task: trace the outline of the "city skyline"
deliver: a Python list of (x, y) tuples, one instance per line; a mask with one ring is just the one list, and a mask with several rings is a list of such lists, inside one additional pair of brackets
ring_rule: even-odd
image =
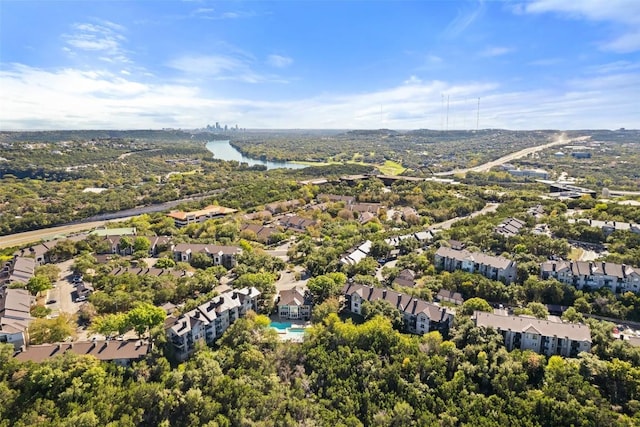
[(0, 130), (84, 129), (199, 128), (218, 122), (244, 128), (305, 128), (324, 129), (393, 128), (469, 129), (484, 128), (532, 129), (639, 128), (640, 124), (640, 2), (629, 0), (590, 1), (535, 0), (527, 1), (387, 1), (306, 2), (181, 1), (170, 2), (70, 1), (9, 1), (0, 3)]

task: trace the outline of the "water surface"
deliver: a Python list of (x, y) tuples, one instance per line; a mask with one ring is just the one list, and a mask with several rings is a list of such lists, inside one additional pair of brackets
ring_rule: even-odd
[(298, 169), (306, 167), (306, 165), (289, 162), (277, 162), (251, 158), (244, 155), (230, 144), (228, 140), (219, 140), (217, 141), (210, 141), (206, 143), (206, 148), (213, 153), (214, 158), (222, 160), (233, 161), (237, 161), (241, 163), (246, 163), (250, 166), (257, 165), (265, 165), (269, 169), (283, 168)]

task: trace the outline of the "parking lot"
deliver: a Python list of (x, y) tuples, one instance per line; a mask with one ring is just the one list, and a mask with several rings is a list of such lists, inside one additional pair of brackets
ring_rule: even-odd
[(75, 302), (76, 294), (77, 296), (76, 289), (71, 280), (72, 274), (71, 267), (73, 264), (73, 260), (69, 260), (55, 265), (61, 270), (57, 280), (54, 285), (55, 287), (49, 290), (46, 298), (47, 306), (52, 310), (51, 317), (54, 317), (58, 315), (62, 312), (71, 314), (75, 314), (78, 310), (81, 304)]

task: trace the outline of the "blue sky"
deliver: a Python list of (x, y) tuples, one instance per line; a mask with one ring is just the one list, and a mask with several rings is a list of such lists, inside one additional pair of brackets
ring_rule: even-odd
[(323, 128), (462, 129), (489, 128), (530, 129), (640, 128), (640, 0), (410, 1), (97, 1), (5, 1), (0, 2), (0, 129), (193, 128), (218, 123), (249, 128)]

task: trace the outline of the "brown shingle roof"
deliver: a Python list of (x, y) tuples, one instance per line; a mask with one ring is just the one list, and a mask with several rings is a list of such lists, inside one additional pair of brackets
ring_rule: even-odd
[(138, 340), (128, 340), (124, 341), (112, 340), (107, 341), (46, 344), (29, 346), (23, 351), (16, 355), (16, 359), (23, 361), (29, 360), (38, 363), (67, 352), (72, 352), (79, 355), (91, 355), (102, 361), (110, 361), (120, 359), (126, 359), (135, 360), (147, 354), (150, 348), (148, 343)]

